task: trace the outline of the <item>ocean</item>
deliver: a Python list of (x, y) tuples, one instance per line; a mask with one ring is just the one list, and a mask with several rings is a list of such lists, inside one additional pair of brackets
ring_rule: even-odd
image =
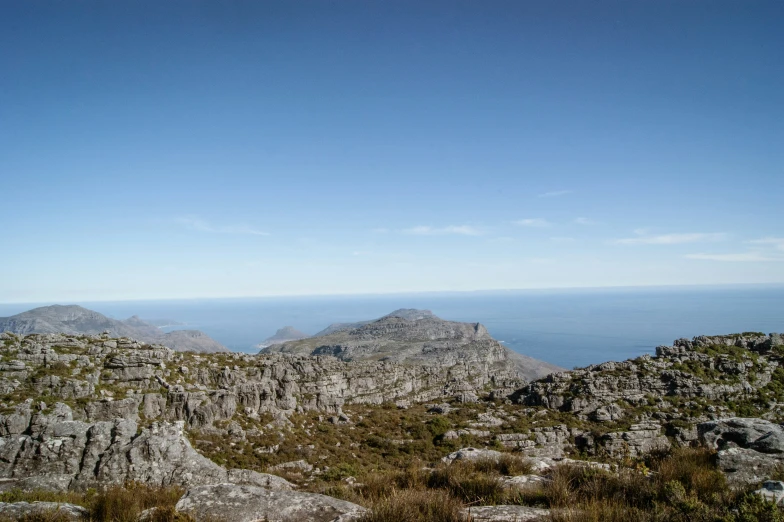
[[(290, 325), (311, 335), (334, 322), (351, 322), (376, 318), (399, 308), (429, 309), (443, 319), (483, 323), (492, 335), (516, 351), (569, 369), (610, 360), (622, 360), (654, 352), (656, 346), (670, 343), (676, 338), (747, 331), (784, 332), (784, 286), (756, 286), (627, 288), (403, 294), (370, 296), (291, 297), (64, 303), (57, 304), (78, 304), (117, 319), (137, 315), (145, 319), (174, 319), (188, 324), (179, 328), (200, 329), (234, 351), (255, 352), (253, 346), (275, 333), (278, 328)], [(40, 304), (0, 304), (0, 316), (14, 315)]]

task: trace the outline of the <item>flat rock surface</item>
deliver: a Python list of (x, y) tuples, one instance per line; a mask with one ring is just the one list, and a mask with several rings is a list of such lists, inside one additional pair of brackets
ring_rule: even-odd
[(550, 510), (525, 506), (511, 505), (499, 505), (497, 506), (483, 506), (469, 508), (466, 512), (472, 522), (523, 522), (545, 520), (550, 514)]
[(19, 519), (26, 516), (56, 512), (63, 514), (69, 517), (73, 520), (80, 520), (85, 519), (89, 514), (88, 510), (80, 506), (66, 503), (46, 502), (34, 502), (30, 503), (26, 502), (6, 503), (0, 502), (0, 516), (12, 519)]
[(176, 505), (176, 511), (189, 513), (197, 519), (213, 517), (236, 522), (344, 522), (356, 520), (367, 510), (355, 504), (319, 494), (284, 491), (274, 491), (252, 486), (242, 486), (230, 484), (217, 484), (189, 489)]
[(486, 459), (491, 460), (498, 460), (502, 455), (502, 453), (494, 450), (473, 448), (474, 447), (466, 447), (458, 450), (442, 458), (442, 462), (450, 464), (456, 461), (463, 460), (482, 460)]

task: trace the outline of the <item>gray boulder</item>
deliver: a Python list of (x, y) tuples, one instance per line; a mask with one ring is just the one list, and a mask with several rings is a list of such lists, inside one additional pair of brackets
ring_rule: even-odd
[(778, 468), (784, 464), (784, 428), (780, 425), (762, 419), (750, 418), (728, 418), (699, 424), (697, 428), (701, 440), (710, 448), (718, 451), (717, 464), (726, 474), (731, 484), (754, 484), (766, 479)]
[(502, 453), (494, 450), (484, 449), (479, 449), (471, 447), (463, 448), (452, 453), (441, 459), (443, 463), (451, 464), (456, 461), (465, 460), (471, 461), (474, 460), (498, 460), (502, 455)]
[(197, 521), (206, 518), (218, 518), (238, 522), (257, 522), (263, 520), (269, 522), (347, 522), (359, 519), (366, 510), (355, 504), (319, 494), (284, 491), (275, 491), (252, 486), (244, 486), (224, 483), (192, 488), (180, 499), (176, 506), (176, 511), (191, 514)]
[(471, 507), (465, 511), (468, 518), (473, 522), (510, 522), (508, 521), (521, 522), (538, 521), (549, 520), (551, 512), (549, 509), (536, 508), (532, 507), (515, 505), (499, 505), (495, 506), (487, 506)]
[(779, 506), (784, 506), (784, 482), (780, 481), (765, 481), (760, 489), (753, 492), (772, 502)]
[(0, 517), (16, 520), (31, 516), (40, 515), (46, 515), (50, 513), (56, 512), (67, 517), (72, 520), (85, 520), (89, 515), (89, 511), (83, 507), (67, 503), (45, 502), (34, 502), (30, 503), (26, 502), (6, 503), (0, 502)]

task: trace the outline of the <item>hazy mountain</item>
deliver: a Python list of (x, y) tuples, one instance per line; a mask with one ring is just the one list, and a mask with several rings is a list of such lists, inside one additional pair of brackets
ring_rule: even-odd
[(262, 349), (261, 353), (287, 353), (305, 355), (331, 355), (346, 361), (379, 360), (408, 364), (445, 367), (460, 364), (475, 364), (507, 370), (512, 369), (525, 379), (532, 380), (564, 369), (554, 365), (514, 352), (491, 337), (484, 326), (478, 323), (465, 323), (446, 321), (425, 310), (401, 309), (376, 320), (366, 322), (334, 324), (313, 337), (271, 345)]
[(398, 309), (386, 315), (379, 319), (350, 323), (333, 323), (326, 328), (316, 333), (313, 337), (318, 337), (328, 335), (336, 332), (358, 328), (371, 323), (377, 320), (393, 317), (397, 317), (408, 320), (412, 320), (421, 319), (429, 317), (435, 317), (433, 313), (429, 310), (407, 309)]
[(285, 326), (285, 327), (278, 329), (274, 335), (266, 339), (257, 345), (256, 347), (261, 348), (284, 342), (309, 338), (310, 336), (298, 330), (292, 326)]
[(202, 332), (191, 330), (176, 331), (164, 335), (159, 328), (142, 320), (137, 315), (125, 320), (111, 319), (97, 312), (75, 305), (53, 305), (33, 309), (10, 317), (0, 318), (0, 331), (8, 331), (21, 334), (36, 333), (97, 334), (107, 331), (114, 337), (131, 337), (144, 342), (162, 344), (178, 351), (193, 351), (204, 352), (227, 351), (229, 350)]

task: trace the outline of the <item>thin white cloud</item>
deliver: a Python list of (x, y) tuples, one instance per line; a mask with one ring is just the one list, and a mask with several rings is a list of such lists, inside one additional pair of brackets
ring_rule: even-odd
[(436, 235), (454, 235), (477, 236), (482, 235), (483, 231), (477, 227), (465, 225), (456, 226), (455, 224), (450, 226), (443, 227), (417, 226), (402, 230), (402, 233), (412, 235), (423, 235), (427, 236)]
[(754, 244), (764, 245), (768, 245), (779, 250), (784, 250), (784, 238), (768, 237), (747, 241), (747, 243)]
[(784, 257), (771, 257), (760, 252), (750, 251), (752, 252), (724, 254), (709, 254), (705, 253), (691, 254), (684, 256), (689, 259), (704, 260), (728, 262), (755, 262), (778, 261), (784, 261)]
[(543, 228), (548, 227), (552, 225), (550, 222), (543, 218), (528, 218), (515, 221), (513, 223), (519, 226), (534, 228)]
[(557, 191), (552, 191), (539, 194), (538, 195), (537, 197), (542, 198), (557, 197), (569, 194), (570, 194), (574, 191), (568, 190), (559, 190)]
[(389, 232), (389, 230), (390, 229), (381, 227), (382, 228), (376, 228), (372, 229), (372, 232), (378, 234), (384, 234)]
[(493, 238), (487, 240), (487, 242), (492, 243), (497, 243), (501, 244), (506, 243), (512, 243), (517, 242), (517, 239), (507, 236), (502, 236)]
[(244, 224), (233, 225), (215, 226), (204, 220), (193, 216), (177, 217), (177, 223), (190, 230), (209, 233), (244, 235), (269, 236), (268, 232), (261, 231)]
[(595, 222), (585, 217), (579, 217), (574, 220), (575, 225), (576, 224), (581, 225), (591, 225), (595, 224)]
[(614, 241), (615, 244), (628, 245), (665, 245), (684, 244), (701, 242), (720, 241), (726, 238), (726, 234), (722, 233), (678, 233), (680, 234), (648, 235), (639, 235), (637, 237), (618, 239)]

